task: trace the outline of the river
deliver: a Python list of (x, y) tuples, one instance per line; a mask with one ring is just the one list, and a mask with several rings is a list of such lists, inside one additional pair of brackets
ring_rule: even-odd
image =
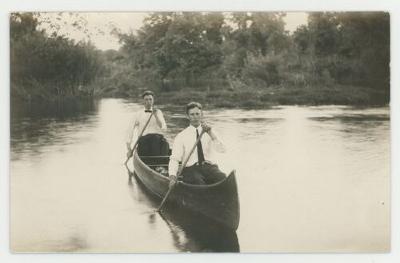
[[(141, 109), (141, 105), (124, 99), (103, 99), (97, 102), (71, 107), (13, 109), (11, 118), (10, 207), (10, 248), (16, 252), (262, 252), (382, 252), (390, 250), (390, 116), (388, 107), (372, 108), (355, 108), (343, 106), (285, 106), (262, 110), (222, 109), (204, 110), (205, 118), (217, 130), (227, 147), (227, 153), (218, 156), (221, 169), (226, 172), (236, 169), (241, 211), (239, 230), (232, 233), (220, 232), (211, 226), (193, 227), (201, 224), (195, 218), (188, 220), (184, 211), (167, 211), (164, 217), (152, 212), (159, 202), (147, 194), (134, 180), (129, 183), (127, 171), (123, 164), (125, 160), (125, 142), (128, 126), (134, 112)], [(183, 107), (162, 107), (169, 128), (166, 136), (171, 145), (176, 133), (187, 125)]]

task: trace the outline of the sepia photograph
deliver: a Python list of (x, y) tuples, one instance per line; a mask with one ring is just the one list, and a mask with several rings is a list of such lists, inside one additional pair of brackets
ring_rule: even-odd
[(60, 11), (13, 11), (9, 13), (10, 103), (9, 212), (9, 248), (12, 253), (391, 253), (391, 93), (391, 14), (387, 11), (229, 11), (176, 11), (150, 12)]

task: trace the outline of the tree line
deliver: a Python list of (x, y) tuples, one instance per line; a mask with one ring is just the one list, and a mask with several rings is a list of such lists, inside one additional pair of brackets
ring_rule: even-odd
[(388, 12), (321, 12), (309, 13), (307, 25), (301, 26), (291, 34), (285, 30), (284, 13), (249, 12), (235, 13), (163, 12), (149, 14), (138, 31), (127, 34), (115, 29), (113, 33), (119, 38), (121, 45), (119, 50), (98, 51), (89, 43), (78, 43), (61, 36), (47, 36), (45, 32), (37, 30), (37, 22), (33, 16), (17, 14), (11, 16), (11, 80), (17, 87), (27, 87), (23, 81), (30, 83), (26, 93), (33, 93), (33, 87), (37, 88), (38, 93), (61, 94), (77, 94), (77, 87), (83, 87), (100, 96), (116, 96), (120, 97), (135, 96), (143, 89), (152, 89), (171, 97), (184, 100), (189, 96), (196, 96), (205, 101), (219, 100), (219, 106), (230, 106), (239, 100), (247, 104), (242, 106), (258, 106), (267, 103), (292, 104), (383, 104), (389, 103), (390, 77), (390, 21)]
[(34, 100), (53, 100), (66, 97), (89, 96), (93, 94), (95, 87), (92, 86), (93, 82), (101, 75), (104, 68), (104, 62), (102, 61), (101, 51), (97, 50), (90, 42), (76, 42), (68, 37), (54, 33), (50, 35), (43, 29), (39, 29), (40, 24), (39, 19), (40, 14), (36, 13), (12, 13), (10, 17), (10, 70), (11, 94), (12, 98), (18, 98)]

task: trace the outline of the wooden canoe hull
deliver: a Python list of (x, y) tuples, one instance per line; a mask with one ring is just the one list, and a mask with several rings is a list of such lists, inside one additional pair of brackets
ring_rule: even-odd
[[(230, 229), (236, 230), (239, 224), (240, 212), (238, 195), (235, 171), (232, 171), (226, 179), (215, 184), (209, 185), (193, 185), (180, 182), (171, 193), (167, 202), (173, 202), (194, 212), (199, 213)], [(163, 198), (169, 189), (169, 178), (161, 175), (144, 164), (135, 152), (133, 158), (135, 173), (138, 178), (148, 190), (158, 197)]]

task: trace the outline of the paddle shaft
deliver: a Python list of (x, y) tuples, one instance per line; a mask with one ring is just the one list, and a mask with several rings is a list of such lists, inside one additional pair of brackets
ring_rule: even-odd
[(132, 156), (134, 151), (138, 144), (140, 138), (143, 134), (151, 119), (155, 111), (154, 108), (150, 116), (144, 126), (141, 132), (138, 136), (136, 141), (131, 151), (130, 150), (130, 155), (124, 163), (125, 167), (127, 163)]
[[(186, 165), (195, 149), (196, 149), (198, 143), (200, 142), (201, 138), (205, 132), (203, 129), (196, 141), (188, 155), (184, 162), (182, 164), (176, 176), (177, 179), (181, 174)], [(176, 184), (176, 183), (169, 187), (169, 188), (157, 211), (160, 212), (169, 196), (173, 189), (175, 188)]]

